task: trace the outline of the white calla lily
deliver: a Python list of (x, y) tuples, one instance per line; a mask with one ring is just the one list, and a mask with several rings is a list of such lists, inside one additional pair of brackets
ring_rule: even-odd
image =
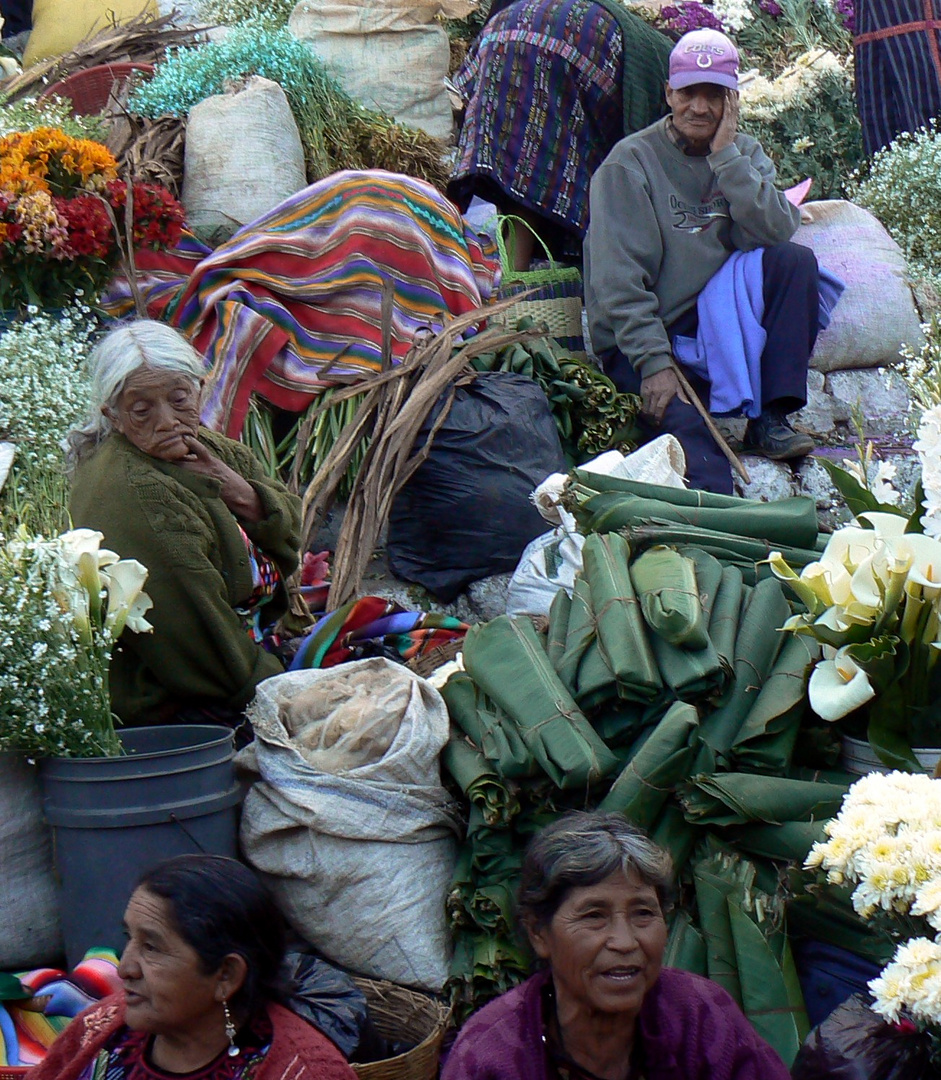
[(853, 526), (847, 526), (833, 533), (821, 557), (823, 563), (835, 563), (842, 566), (851, 573), (867, 558), (873, 554), (882, 541), (873, 529), (865, 529)]
[(909, 581), (922, 587), (924, 599), (932, 600), (941, 595), (941, 541), (922, 534), (909, 534), (896, 540), (896, 550), (902, 549), (911, 555), (912, 561), (908, 576)]
[(883, 538), (889, 538), (903, 536), (909, 520), (904, 515), (881, 512), (870, 511), (858, 515), (858, 520), (869, 523), (878, 537)]
[(149, 571), (137, 560), (125, 559), (116, 562), (101, 572), (108, 599), (105, 625), (115, 639), (120, 635), (126, 626), (134, 632), (150, 632), (153, 628), (142, 616), (153, 607), (153, 601), (143, 590)]
[(831, 722), (838, 720), (871, 701), (875, 696), (875, 692), (866, 674), (847, 653), (845, 649), (839, 649), (833, 658), (819, 661), (812, 672), (808, 686), (808, 694), (811, 707), (815, 713), (823, 719)]

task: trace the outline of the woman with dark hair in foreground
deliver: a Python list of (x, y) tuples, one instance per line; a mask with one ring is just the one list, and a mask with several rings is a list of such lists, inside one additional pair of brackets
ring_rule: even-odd
[(483, 1008), (465, 1024), (445, 1065), (442, 1080), (755, 1080), (788, 1080), (788, 1071), (773, 1050), (756, 1033), (726, 991), (702, 977), (662, 966), (667, 937), (665, 914), (670, 908), (673, 870), (669, 854), (618, 814), (569, 812), (534, 837), (524, 861), (518, 899), (519, 919), (545, 969)]
[(57, 1039), (46, 1058), (30, 1072), (32, 1080), (163, 1080), (168, 1076), (198, 1077), (202, 1080), (355, 1080), (355, 1074), (332, 1041), (281, 1004), (285, 990), (280, 981), (285, 949), (285, 929), (281, 913), (254, 873), (236, 860), (210, 855), (187, 855), (165, 861), (143, 876), (124, 913), (127, 939), (118, 970), (125, 992), (105, 999), (78, 1016)]

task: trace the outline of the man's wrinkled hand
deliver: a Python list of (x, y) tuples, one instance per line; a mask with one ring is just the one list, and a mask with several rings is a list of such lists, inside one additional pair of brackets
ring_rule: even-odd
[(723, 113), (715, 134), (710, 142), (710, 152), (715, 153), (732, 144), (737, 133), (739, 113), (739, 92), (727, 89), (724, 96)]
[(666, 409), (674, 397), (678, 395), (683, 402), (687, 400), (680, 387), (675, 371), (671, 368), (666, 368), (642, 380), (640, 390), (643, 414), (655, 424), (660, 425)]

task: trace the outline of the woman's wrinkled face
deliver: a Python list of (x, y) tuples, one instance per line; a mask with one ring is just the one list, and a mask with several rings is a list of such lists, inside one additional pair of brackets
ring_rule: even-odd
[(180, 1037), (206, 1030), (223, 1030), (223, 986), (218, 973), (205, 974), (198, 953), (182, 938), (176, 928), (169, 901), (142, 888), (136, 890), (129, 901), (124, 918), (127, 940), (118, 969), (126, 994), (126, 1024), (132, 1029), (154, 1034)]
[(672, 112), (672, 121), (677, 132), (696, 146), (704, 146), (710, 143), (716, 133), (724, 111), (724, 105), (728, 91), (721, 86), (707, 83), (699, 83), (680, 89), (666, 88), (666, 100)]
[(667, 938), (666, 924), (655, 888), (644, 883), (634, 870), (627, 875), (619, 870), (597, 884), (572, 889), (546, 926), (529, 932), (536, 954), (548, 961), (552, 973), (560, 1021), (574, 1015), (621, 1014), (630, 1019), (637, 1016), (645, 996), (659, 977)]
[(115, 429), (145, 454), (166, 461), (178, 461), (191, 452), (184, 437), (197, 438), (199, 428), (201, 384), (185, 374), (158, 369), (140, 368), (128, 377), (115, 408), (104, 407), (103, 411)]

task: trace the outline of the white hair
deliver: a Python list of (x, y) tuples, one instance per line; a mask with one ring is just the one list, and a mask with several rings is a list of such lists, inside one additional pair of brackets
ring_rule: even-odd
[(103, 408), (115, 409), (129, 376), (142, 369), (159, 370), (183, 374), (197, 383), (208, 372), (204, 360), (183, 335), (165, 323), (143, 319), (118, 325), (97, 344), (90, 357), (91, 392), (89, 410), (84, 422), (67, 435), (67, 466), (71, 472), (113, 431), (111, 422), (103, 412)]

